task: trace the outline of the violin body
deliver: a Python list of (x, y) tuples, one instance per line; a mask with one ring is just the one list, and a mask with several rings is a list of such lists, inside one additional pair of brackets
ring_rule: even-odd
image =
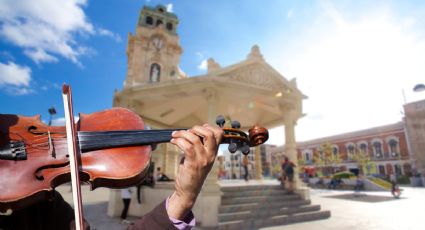
[[(0, 178), (0, 212), (5, 212), (9, 209), (13, 210), (20, 209), (36, 202), (50, 197), (52, 189), (70, 181), (70, 172), (68, 151), (66, 141), (66, 131), (64, 126), (49, 126), (40, 121), (40, 116), (27, 117), (16, 115), (0, 115), (0, 156)], [(139, 145), (137, 146), (127, 146), (108, 148), (102, 148), (87, 150), (81, 153), (81, 162), (80, 176), (81, 180), (90, 184), (92, 190), (98, 187), (121, 188), (131, 186), (139, 183), (143, 180), (149, 166), (151, 146), (147, 145)], [(79, 114), (79, 120), (75, 125), (76, 130), (94, 132), (98, 131), (139, 130), (144, 130), (144, 122), (136, 113), (124, 108), (114, 108), (90, 114)]]

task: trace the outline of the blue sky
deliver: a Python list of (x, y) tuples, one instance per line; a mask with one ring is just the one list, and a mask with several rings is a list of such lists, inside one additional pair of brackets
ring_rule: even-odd
[[(190, 77), (205, 73), (203, 62), (210, 57), (214, 58), (222, 67), (244, 60), (253, 44), (258, 44), (266, 61), (288, 79), (296, 78), (301, 91), (309, 97), (304, 103), (305, 117), (299, 120), (296, 132), (299, 141), (401, 121), (402, 103), (425, 98), (425, 94), (413, 93), (412, 89), (415, 84), (425, 82), (425, 3), (421, 1), (269, 1), (252, 0), (240, 1), (201, 1), (81, 0), (38, 0), (0, 0), (0, 113), (31, 115), (40, 114), (47, 122), (49, 107), (55, 106), (58, 112), (56, 118), (64, 117), (60, 87), (65, 81), (73, 87), (74, 111), (90, 113), (111, 107), (114, 89), (121, 89), (126, 75), (126, 42), (128, 32), (134, 33), (137, 19), (143, 5), (165, 5), (178, 16), (180, 23), (177, 30), (183, 50), (180, 66)], [(282, 128), (276, 128), (271, 143), (283, 144)]]

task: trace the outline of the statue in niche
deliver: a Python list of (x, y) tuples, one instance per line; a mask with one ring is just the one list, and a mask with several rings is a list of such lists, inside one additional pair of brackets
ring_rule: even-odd
[(150, 82), (158, 82), (160, 77), (160, 66), (157, 64), (155, 63), (151, 65), (150, 74)]

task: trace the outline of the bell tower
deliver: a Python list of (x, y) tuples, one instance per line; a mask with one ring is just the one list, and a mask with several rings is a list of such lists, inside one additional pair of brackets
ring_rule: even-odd
[(129, 33), (127, 49), (128, 69), (127, 76), (124, 85), (125, 88), (148, 84), (152, 84), (160, 82), (187, 77), (178, 67), (182, 50), (179, 44), (179, 38), (176, 31), (179, 22), (177, 16), (173, 13), (167, 12), (166, 7), (162, 5), (154, 7), (144, 6), (140, 13), (136, 29), (136, 35)]

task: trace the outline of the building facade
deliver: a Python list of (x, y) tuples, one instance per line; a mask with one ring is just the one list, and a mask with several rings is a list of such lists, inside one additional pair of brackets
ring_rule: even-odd
[(399, 176), (411, 176), (412, 168), (408, 145), (406, 138), (406, 134), (403, 122), (363, 130), (296, 143), (299, 163), (306, 168), (314, 168), (318, 171), (328, 174), (338, 171), (351, 171), (354, 173), (371, 174), (388, 177), (392, 174)]
[(425, 99), (420, 101), (414, 102), (404, 105), (405, 119), (406, 129), (409, 146), (409, 151), (411, 155), (412, 161), (413, 176), (417, 178), (422, 178), (422, 185), (425, 185)]

